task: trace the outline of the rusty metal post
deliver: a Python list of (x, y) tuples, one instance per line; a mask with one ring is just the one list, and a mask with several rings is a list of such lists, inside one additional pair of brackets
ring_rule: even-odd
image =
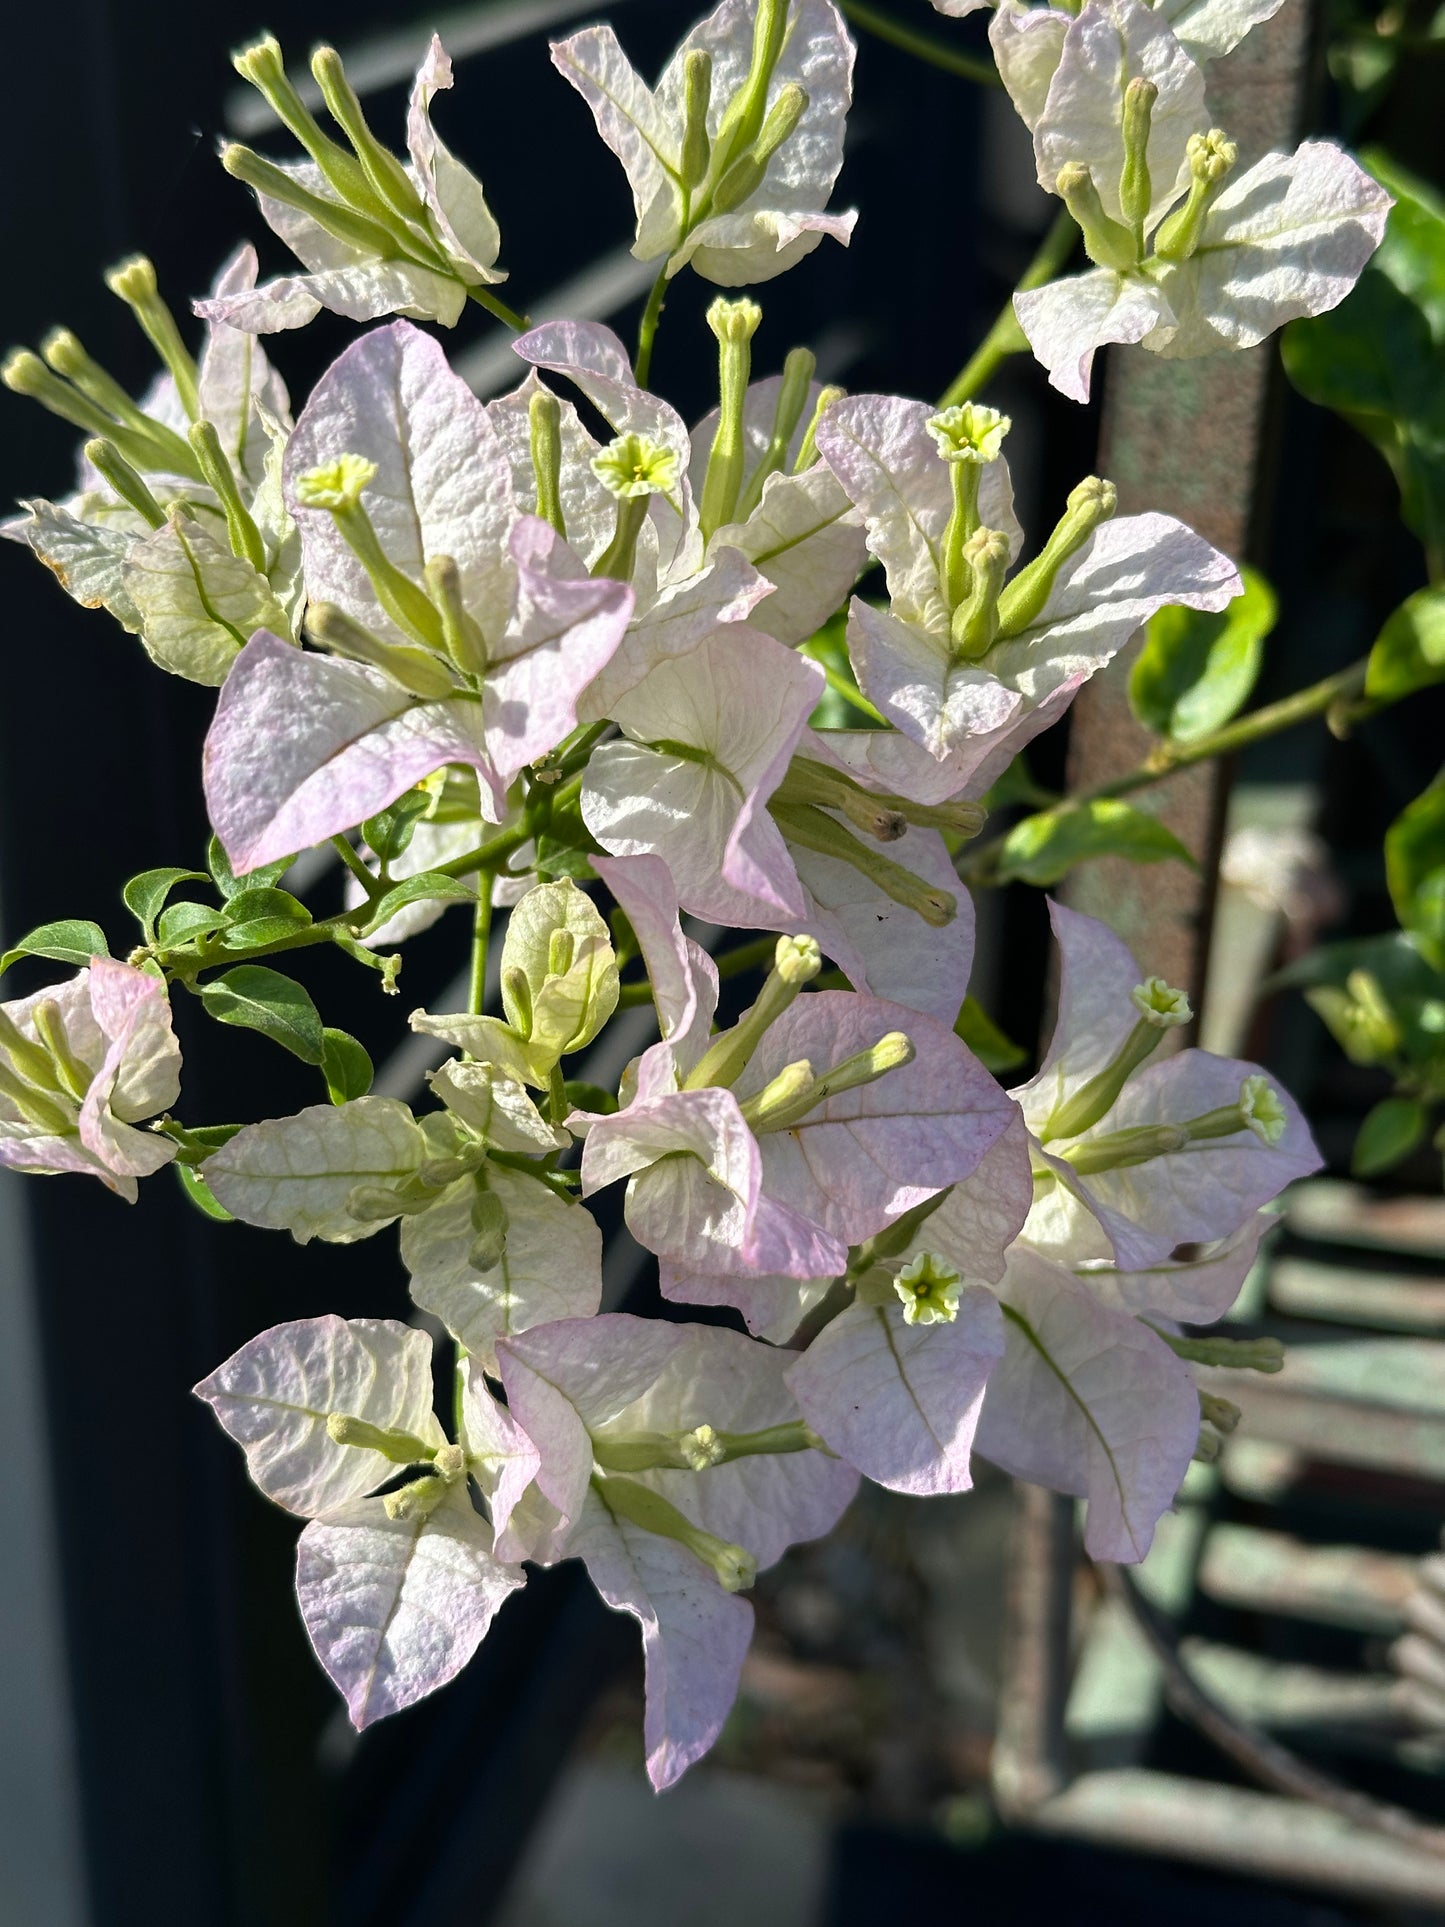
[[(1259, 467), (1266, 390), (1274, 343), (1259, 348), (1193, 361), (1166, 361), (1139, 348), (1110, 349), (1099, 470), (1118, 484), (1120, 511), (1174, 514), (1236, 559), (1245, 553)], [(1023, 1822), (1065, 1791), (1068, 1776), (1063, 1725), (1068, 1683), (1074, 1546), (1071, 1502), (1021, 1485), (1018, 1492), (1009, 1586), (1010, 1623), (993, 1776), (995, 1796), (1006, 1817)], [(1135, 798), (1172, 828), (1200, 865), (1195, 872), (1176, 862), (1144, 867), (1119, 860), (1098, 860), (1076, 871), (1065, 893), (1070, 904), (1107, 922), (1134, 947), (1144, 968), (1190, 989), (1196, 1011), (1201, 1008), (1213, 885), (1227, 787), (1220, 768), (1207, 764), (1174, 774)], [(1292, 140), (1301, 117), (1311, 16), (1310, 0), (1288, 0), (1282, 11), (1209, 69), (1209, 98), (1216, 121), (1239, 143), (1241, 166)], [(1138, 639), (1078, 697), (1073, 710), (1069, 766), (1070, 789), (1106, 780), (1136, 766), (1153, 744), (1128, 709), (1127, 682)]]
[[(1185, 361), (1165, 360), (1138, 347), (1109, 350), (1099, 470), (1118, 485), (1120, 512), (1158, 511), (1177, 516), (1237, 560), (1245, 553), (1255, 495), (1265, 397), (1275, 342), (1254, 349)], [(1204, 764), (1175, 774), (1131, 800), (1159, 815), (1197, 859), (1198, 873), (1174, 861), (1144, 867), (1119, 859), (1100, 859), (1077, 872), (1066, 893), (1070, 905), (1110, 924), (1136, 949), (1143, 967), (1191, 990), (1196, 1010), (1201, 1007), (1209, 918), (1227, 784), (1219, 765)], [(1310, 26), (1309, 0), (1288, 0), (1279, 14), (1249, 34), (1237, 50), (1208, 68), (1209, 102), (1216, 121), (1239, 144), (1241, 168), (1294, 139), (1301, 115)], [(1140, 762), (1154, 741), (1133, 718), (1127, 700), (1127, 675), (1139, 647), (1137, 640), (1081, 692), (1073, 709), (1068, 786), (1084, 787), (1118, 775)]]

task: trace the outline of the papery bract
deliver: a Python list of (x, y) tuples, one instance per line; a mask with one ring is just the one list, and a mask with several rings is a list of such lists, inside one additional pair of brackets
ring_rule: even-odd
[(695, 201), (682, 187), (686, 58), (695, 49), (712, 58), (711, 92), (706, 122), (710, 142), (716, 143), (724, 111), (747, 77), (756, 0), (726, 0), (683, 40), (652, 91), (631, 68), (610, 25), (590, 28), (552, 46), (553, 63), (591, 107), (600, 134), (625, 167), (638, 220), (633, 254), (644, 261), (665, 257), (669, 276), (690, 262), (703, 277), (727, 287), (770, 280), (810, 252), (827, 233), (847, 244), (857, 215), (823, 213), (842, 161), (844, 123), (851, 97), (853, 46), (832, 0), (794, 0), (767, 96), (774, 107), (784, 87), (802, 87), (805, 103), (800, 121), (771, 158), (758, 184), (723, 213), (708, 213), (720, 158), (714, 150), (713, 169)]
[[(729, 1434), (756, 1432), (796, 1420), (798, 1410), (783, 1381), (787, 1359), (733, 1333), (615, 1315), (551, 1325), (502, 1342), (498, 1352), (510, 1409), (541, 1451), (539, 1486), (569, 1526), (564, 1550), (581, 1555), (606, 1602), (637, 1617), (642, 1626), (647, 1674), (646, 1739), (649, 1775), (660, 1791), (711, 1746), (731, 1705), (752, 1628), (752, 1611), (685, 1546), (642, 1529), (607, 1506), (604, 1489), (592, 1486), (593, 1441), (639, 1434), (682, 1433), (704, 1424)], [(746, 1550), (761, 1568), (772, 1564), (792, 1542), (822, 1535), (836, 1522), (856, 1488), (856, 1473), (838, 1461), (811, 1450), (745, 1457), (700, 1471), (644, 1470), (630, 1476), (671, 1503), (706, 1534)]]
[(1065, 1268), (1021, 1246), (1014, 1249), (999, 1295), (1005, 1322), (1005, 1350), (989, 1379), (973, 1444), (978, 1453), (1018, 1477), (1089, 1501), (1083, 1543), (1094, 1559), (1134, 1563), (1146, 1556), (1159, 1517), (1174, 1501), (1198, 1440), (1199, 1412), (1195, 1383), (1187, 1367), (1139, 1320), (1105, 1305)]
[[(0, 1064), (11, 1079), (0, 1091), (0, 1165), (46, 1175), (73, 1171), (94, 1175), (129, 1202), (136, 1201), (138, 1177), (151, 1175), (176, 1156), (172, 1140), (136, 1128), (140, 1121), (172, 1106), (179, 1095), (181, 1054), (173, 1032), (165, 984), (159, 977), (100, 956), (68, 982), (0, 1006), (0, 1018), (20, 1036), (18, 1046), (0, 1031)], [(61, 1064), (50, 1050), (42, 1025), (60, 1038), (67, 1063)]]

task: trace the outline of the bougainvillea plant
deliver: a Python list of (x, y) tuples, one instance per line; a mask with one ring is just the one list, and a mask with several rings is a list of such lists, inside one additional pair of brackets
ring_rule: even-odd
[[(309, 1317), (260, 1333), (197, 1385), (268, 1499), (303, 1519), (296, 1585), (306, 1631), (358, 1728), (439, 1688), (467, 1661), (529, 1566), (580, 1557), (604, 1599), (643, 1627), (648, 1773), (663, 1788), (713, 1744), (738, 1687), (756, 1571), (835, 1524), (862, 1477), (916, 1495), (967, 1490), (972, 1454), (1085, 1502), (1089, 1553), (1136, 1562), (1187, 1471), (1232, 1415), (1195, 1385), (1193, 1362), (1278, 1363), (1268, 1348), (1180, 1332), (1230, 1308), (1281, 1189), (1320, 1161), (1291, 1097), (1255, 1065), (1172, 1048), (1191, 1006), (1099, 923), (1055, 905), (1061, 971), (1056, 1028), (1038, 1075), (1010, 1092), (985, 1065), (991, 1031), (969, 999), (974, 910), (960, 876), (991, 784), (1158, 611), (1221, 615), (1245, 593), (1235, 562), (1166, 514), (1119, 515), (1109, 480), (1081, 478), (1051, 531), (1023, 531), (1013, 509), (1005, 417), (968, 392), (946, 404), (821, 387), (806, 349), (753, 378), (762, 308), (744, 293), (711, 302), (719, 404), (693, 428), (647, 382), (668, 284), (687, 272), (730, 290), (766, 282), (851, 235), (856, 214), (834, 210), (855, 52), (833, 0), (722, 0), (649, 86), (604, 26), (551, 48), (634, 191), (637, 258), (657, 264), (635, 351), (592, 320), (529, 324), (500, 298), (502, 240), (479, 181), (439, 140), (429, 110), (453, 75), (439, 40), (415, 77), (402, 159), (375, 137), (332, 49), (312, 58), (330, 129), (307, 108), (271, 39), (236, 57), (303, 154), (279, 163), (232, 144), (221, 154), (301, 268), (262, 285), (248, 245), (220, 268), (195, 349), (139, 257), (108, 276), (157, 350), (163, 372), (136, 402), (63, 330), (5, 363), (4, 380), (84, 432), (76, 491), (8, 523), (80, 603), (106, 609), (160, 669), (219, 689), (202, 768), (213, 836), (206, 872), (156, 868), (125, 886), (141, 939), (124, 962), (80, 919), (36, 929), (10, 951), (74, 966), (70, 978), (0, 1007), (0, 1162), (28, 1172), (92, 1174), (126, 1200), (168, 1163), (211, 1216), (346, 1244), (397, 1228), (417, 1321)], [(1001, 73), (1086, 266), (1027, 278), (1015, 320), (1055, 387), (1082, 400), (1101, 344), (1135, 341), (1167, 358), (1227, 353), (1342, 302), (1382, 238), (1392, 196), (1341, 149), (1317, 140), (1245, 167), (1208, 111), (1206, 63), (1273, 9), (1240, 0), (1026, 9), (1004, 0), (990, 31)], [(275, 965), (292, 950), (336, 945), (395, 994), (405, 940), (461, 903), (469, 907), (470, 999), (409, 1021), (447, 1049), (421, 1107), (372, 1093), (370, 1056)], [(319, 1067), (327, 1101), (241, 1126), (183, 1122), (174, 992)], [(589, 1203), (614, 1186), (671, 1302), (731, 1308), (732, 1327), (600, 1312), (602, 1237)], [(472, 301), (516, 333), (517, 386), (485, 405), (452, 369), (439, 336)], [(262, 342), (326, 309), (364, 326), (295, 413)], [(568, 1074), (621, 1007), (654, 1006), (657, 1037), (606, 1091)], [(321, 847), (350, 871), (347, 907), (319, 919), (285, 885), (297, 855)], [(721, 980), (761, 966), (761, 988), (735, 1023), (715, 1024)], [(453, 1347), (455, 1397), (433, 1411), (434, 1331)]]

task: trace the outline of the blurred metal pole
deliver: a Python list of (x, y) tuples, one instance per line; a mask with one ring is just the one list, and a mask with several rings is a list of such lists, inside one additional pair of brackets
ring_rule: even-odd
[[(25, 1186), (34, 1180), (0, 1171), (0, 1462), (6, 1470), (0, 1481), (0, 1799), (0, 1853), (6, 1918), (29, 1927), (86, 1927), (91, 1918), (81, 1840), (75, 1721), (69, 1688), (59, 1557), (59, 1499), (48, 1454), (40, 1338), (35, 1309), (36, 1277), (29, 1248)], [(89, 1504), (87, 1494), (75, 1493), (74, 1504)]]

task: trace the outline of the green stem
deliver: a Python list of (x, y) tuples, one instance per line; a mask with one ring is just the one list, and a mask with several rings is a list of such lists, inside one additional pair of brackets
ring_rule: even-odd
[(855, 685), (829, 664), (814, 657), (823, 671), (829, 688), (855, 709), (875, 723), (886, 726), (886, 720), (881, 713)]
[[(535, 822), (525, 821), (459, 857), (434, 866), (440, 873), (455, 877), (463, 877), (480, 868), (499, 869), (502, 863), (535, 834)], [(566, 808), (580, 793), (582, 780), (580, 772), (550, 792), (550, 808), (554, 811), (560, 806)]]
[(665, 262), (653, 285), (640, 321), (634, 373), (639, 387), (645, 387), (649, 378), (656, 332), (665, 301), (668, 287)]
[[(1006, 358), (1028, 346), (1019, 327), (1011, 295), (979, 346), (940, 399), (940, 407), (945, 408), (976, 397)], [(1078, 227), (1067, 210), (1059, 212), (1013, 292), (1026, 292), (1052, 281), (1067, 262), (1078, 238)]]
[(334, 848), (348, 870), (357, 878), (366, 894), (367, 904), (373, 903), (381, 892), (382, 887), (347, 838), (338, 834), (330, 839)]
[(894, 19), (891, 15), (859, 0), (840, 0), (841, 10), (849, 21), (879, 38), (946, 72), (990, 87), (999, 87), (1003, 84), (992, 62), (954, 49)]
[(518, 334), (526, 332), (531, 324), (526, 316), (519, 314), (483, 285), (468, 285), (467, 295), (485, 310)]
[[(1181, 744), (1162, 742), (1132, 771), (1067, 796), (1054, 807), (1061, 811), (1127, 795), (1154, 786), (1180, 770), (1237, 751), (1341, 706), (1347, 706), (1364, 692), (1368, 656), (1336, 674), (1190, 742)], [(1007, 832), (973, 848), (958, 870), (965, 881), (988, 881)], [(1370, 710), (1388, 706), (1388, 700), (1368, 704)]]
[(474, 915), (471, 945), (468, 1009), (470, 1014), (479, 1015), (484, 1011), (489, 942), (492, 913), (492, 872), (484, 869), (478, 876), (478, 896)]

